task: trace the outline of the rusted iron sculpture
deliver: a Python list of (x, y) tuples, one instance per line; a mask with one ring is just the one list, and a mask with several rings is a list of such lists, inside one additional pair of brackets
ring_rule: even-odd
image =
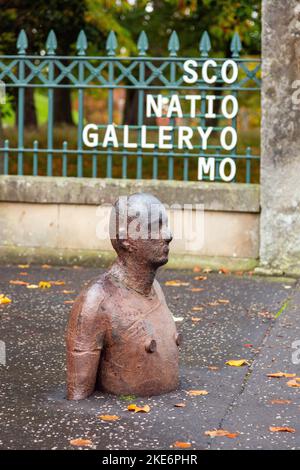
[(168, 224), (165, 208), (157, 198), (150, 194), (139, 193), (126, 197), (120, 197), (113, 208), (110, 220), (110, 235), (112, 244), (118, 256), (110, 269), (88, 285), (80, 294), (75, 302), (71, 312), (67, 332), (67, 399), (78, 400), (88, 397), (96, 390), (100, 390), (117, 395), (130, 394), (145, 396), (157, 395), (174, 390), (178, 384), (178, 347), (181, 339), (176, 330), (175, 324), (161, 288), (155, 277), (157, 269), (168, 262), (169, 244), (172, 239)]

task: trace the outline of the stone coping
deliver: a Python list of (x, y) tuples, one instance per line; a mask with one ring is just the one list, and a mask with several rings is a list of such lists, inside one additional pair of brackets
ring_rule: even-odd
[(46, 204), (73, 204), (92, 205), (113, 204), (119, 195), (126, 195), (138, 192), (149, 192), (161, 199), (163, 203), (170, 205), (175, 204), (204, 204), (205, 210), (216, 211), (260, 213), (260, 186), (255, 184), (242, 184), (207, 182), (194, 182), (159, 180), (143, 180), (92, 178), (59, 177), (24, 176), (0, 175), (0, 202), (18, 202)]

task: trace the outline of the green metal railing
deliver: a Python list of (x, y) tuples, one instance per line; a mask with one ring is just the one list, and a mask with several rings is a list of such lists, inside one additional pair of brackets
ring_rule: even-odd
[[(243, 92), (260, 92), (260, 60), (256, 58), (240, 58), (240, 52), (242, 48), (238, 33), (234, 34), (231, 43), (231, 53), (239, 68), (238, 80), (231, 85), (224, 85), (220, 77), (220, 69), (226, 58), (214, 58), (218, 65), (216, 73), (218, 78), (214, 85), (209, 85), (200, 79), (193, 85), (186, 84), (183, 80), (183, 63), (188, 59), (193, 58), (200, 66), (209, 56), (211, 45), (208, 33), (203, 33), (199, 45), (199, 57), (178, 57), (180, 46), (179, 40), (175, 31), (171, 34), (168, 45), (169, 56), (165, 57), (152, 57), (147, 55), (148, 41), (146, 34), (142, 32), (137, 43), (138, 55), (134, 57), (116, 56), (118, 45), (114, 31), (109, 34), (106, 44), (107, 56), (86, 56), (87, 40), (84, 31), (80, 32), (77, 42), (77, 56), (56, 56), (57, 42), (54, 31), (49, 32), (44, 55), (26, 55), (28, 44), (26, 34), (22, 29), (17, 40), (17, 55), (0, 56), (0, 78), (5, 84), (7, 90), (17, 87), (17, 145), (11, 146), (9, 140), (5, 140), (0, 150), (0, 154), (4, 162), (2, 166), (4, 174), (25, 174), (53, 176), (53, 161), (59, 161), (59, 176), (70, 176), (70, 161), (76, 159), (76, 176), (138, 178), (148, 177), (156, 179), (161, 177), (160, 172), (161, 165), (166, 167), (165, 178), (174, 179), (174, 168), (178, 179), (178, 165), (180, 169), (180, 179), (186, 180), (197, 179), (191, 173), (191, 167), (195, 168), (196, 162), (199, 156), (214, 156), (218, 180), (218, 165), (225, 155), (243, 163), (244, 172), (239, 181), (251, 183), (253, 163), (259, 159), (259, 155), (252, 155), (250, 147), (243, 155), (234, 150), (229, 153), (224, 151), (217, 143), (210, 144), (205, 152), (200, 145), (194, 145), (193, 151), (176, 147), (173, 134), (172, 138), (174, 151), (158, 149), (157, 144), (154, 149), (146, 152), (141, 146), (141, 127), (145, 122), (144, 102), (145, 92), (169, 96), (176, 92), (183, 96), (192, 91), (204, 98), (209, 93), (215, 93), (220, 100), (227, 92), (236, 96)], [(121, 145), (117, 148), (110, 146), (104, 149), (101, 143), (95, 148), (91, 149), (84, 146), (82, 136), (84, 124), (85, 96), (90, 89), (103, 89), (107, 91), (107, 122), (99, 124), (100, 131), (114, 122), (114, 94), (116, 89), (137, 89), (138, 97), (138, 108), (137, 125), (130, 127), (136, 131), (137, 141), (137, 148), (128, 150)], [(62, 142), (61, 148), (54, 148), (54, 93), (59, 88), (70, 88), (77, 91), (78, 107), (77, 139), (76, 148), (71, 148), (66, 140)], [(47, 125), (47, 145), (42, 149), (37, 139), (29, 147), (24, 144), (24, 129), (25, 88), (47, 89), (48, 110)], [(200, 124), (204, 129), (207, 125), (205, 114), (205, 102), (202, 98), (200, 112), (196, 115), (197, 123), (189, 126), (194, 128)], [(129, 163), (134, 158), (135, 175), (128, 175)], [(171, 116), (169, 123), (176, 131), (176, 118)], [(150, 170), (144, 171), (144, 163), (151, 159)], [(159, 123), (147, 127), (154, 132), (158, 129)], [(228, 124), (237, 127), (237, 116)], [(217, 133), (223, 127), (215, 125), (214, 129)], [(188, 114), (184, 114), (182, 119), (189, 119)], [(114, 172), (118, 162), (119, 173)], [(123, 126), (117, 124), (117, 128), (121, 131)], [(217, 118), (222, 119), (221, 115), (217, 113)], [(18, 163), (13, 167), (13, 160)]]

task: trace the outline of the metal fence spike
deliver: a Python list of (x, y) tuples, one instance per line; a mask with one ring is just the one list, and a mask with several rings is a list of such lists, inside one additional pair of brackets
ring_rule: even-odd
[(206, 57), (208, 56), (209, 52), (211, 49), (211, 44), (210, 37), (207, 31), (204, 31), (201, 37), (199, 45), (199, 49), (201, 52), (201, 56)]
[(233, 57), (239, 57), (239, 53), (242, 49), (242, 46), (239, 34), (236, 32), (235, 32), (232, 38), (230, 45), (230, 49)]
[(50, 55), (54, 55), (57, 48), (57, 41), (55, 33), (53, 30), (51, 30), (48, 35), (46, 42), (46, 46), (47, 54)]
[(28, 46), (28, 42), (26, 33), (25, 32), (23, 28), (19, 33), (16, 46), (18, 50), (18, 54), (26, 54), (26, 50)]
[(178, 36), (176, 32), (177, 31), (173, 31), (170, 37), (168, 44), (168, 49), (170, 53), (170, 56), (176, 56), (178, 51), (180, 47), (180, 44)]
[(139, 51), (139, 55), (143, 56), (146, 55), (146, 51), (147, 51), (149, 46), (148, 39), (147, 35), (146, 35), (145, 31), (142, 31), (139, 36), (138, 40), (137, 45)]
[(78, 36), (76, 44), (76, 48), (78, 52), (78, 55), (85, 55), (85, 52), (88, 46), (87, 39), (85, 32), (82, 29), (78, 35)]
[(114, 31), (110, 31), (110, 32), (107, 39), (106, 46), (107, 53), (109, 56), (113, 56), (115, 55), (115, 51), (118, 45), (117, 39), (115, 34)]

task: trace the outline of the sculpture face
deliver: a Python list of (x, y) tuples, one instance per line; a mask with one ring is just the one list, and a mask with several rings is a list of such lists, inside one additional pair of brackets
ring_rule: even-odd
[(168, 261), (169, 245), (172, 238), (167, 222), (167, 217), (165, 209), (158, 199), (149, 194), (135, 194), (127, 198), (119, 198), (111, 214), (110, 225), (111, 242), (118, 256), (111, 268), (83, 290), (75, 302), (71, 312), (67, 335), (67, 398), (72, 399), (81, 399), (90, 395), (96, 388), (115, 394), (155, 395), (174, 390), (178, 384), (178, 352), (179, 338), (171, 312), (168, 308), (162, 291), (155, 277), (157, 268)]

